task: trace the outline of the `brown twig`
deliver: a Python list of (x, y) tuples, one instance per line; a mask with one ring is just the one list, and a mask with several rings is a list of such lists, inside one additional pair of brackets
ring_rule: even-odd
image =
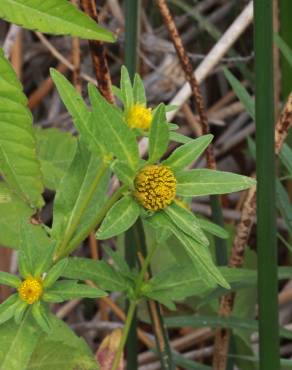
[[(99, 41), (89, 41), (89, 45), (90, 47), (93, 65), (94, 70), (98, 84), (98, 88), (102, 94), (110, 103), (114, 103), (114, 99), (111, 87), (111, 79), (107, 62), (103, 43)], [(81, 0), (81, 6), (86, 13), (98, 23), (98, 16), (95, 1), (91, 0)]]
[[(254, 187), (249, 189), (242, 211), (240, 222), (238, 223), (236, 235), (233, 242), (231, 254), (229, 261), (229, 266), (233, 268), (239, 268), (243, 266), (246, 247), (256, 214), (256, 189)], [(230, 331), (223, 328), (218, 328), (215, 333), (215, 341), (213, 363), (213, 368), (216, 370), (225, 370), (226, 366), (228, 349), (230, 338)], [(287, 135), (289, 127), (292, 125), (292, 93), (291, 93), (283, 110), (277, 122), (275, 130), (275, 151), (278, 155)], [(230, 293), (223, 297), (220, 302), (219, 315), (225, 317), (229, 316), (233, 310), (235, 295), (235, 293)]]
[[(187, 80), (190, 85), (193, 97), (195, 101), (199, 116), (203, 134), (209, 134), (209, 127), (208, 120), (206, 112), (204, 105), (203, 97), (201, 92), (199, 84), (194, 74), (193, 68), (187, 53), (184, 48), (182, 40), (169, 9), (167, 4), (165, 0), (157, 0), (157, 4), (163, 19), (176, 50), (177, 54), (179, 58)], [(212, 169), (216, 169), (216, 165), (213, 147), (214, 146), (210, 145), (206, 151), (208, 168)]]
[[(79, 38), (75, 37), (73, 38), (72, 39), (72, 62), (74, 67), (72, 79), (74, 85), (79, 93), (81, 93), (81, 87), (80, 68), (80, 59), (81, 61), (80, 54), (80, 42)], [(79, 0), (71, 0), (72, 4), (76, 6), (78, 9), (79, 4)]]

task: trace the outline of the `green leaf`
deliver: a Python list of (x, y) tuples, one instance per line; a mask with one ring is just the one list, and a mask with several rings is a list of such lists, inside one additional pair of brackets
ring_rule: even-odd
[(183, 171), (176, 173), (177, 185), (177, 195), (184, 196), (192, 196), (190, 197), (217, 194), (223, 194), (240, 191), (248, 188), (256, 184), (255, 180), (251, 178), (227, 172), (204, 169), (195, 169), (188, 171)]
[(225, 229), (218, 225), (206, 219), (204, 219), (200, 217), (198, 217), (198, 221), (201, 228), (211, 234), (223, 239), (227, 239), (229, 238), (229, 234), (228, 233)]
[(193, 141), (193, 139), (187, 136), (183, 135), (182, 134), (171, 131), (169, 134), (169, 138), (171, 142), (172, 141), (180, 143), (185, 144), (189, 142)]
[(68, 300), (80, 298), (93, 298), (102, 297), (108, 295), (100, 289), (83, 284), (80, 284), (76, 281), (63, 280), (57, 282), (51, 287), (44, 292), (43, 296), (43, 300), (47, 302), (62, 302)]
[(124, 66), (122, 66), (121, 71), (121, 77), (120, 86), (121, 92), (124, 98), (125, 110), (127, 110), (132, 106), (134, 101), (132, 84), (131, 82), (127, 68)]
[(74, 36), (86, 39), (91, 39), (112, 42), (114, 41), (114, 37), (112, 33), (102, 28), (94, 21), (65, 0), (52, 0), (44, 2), (41, 0), (1, 0), (0, 11), (0, 17), (10, 22), (31, 30), (37, 30), (41, 32), (57, 35), (61, 34)]
[(115, 174), (122, 183), (126, 185), (131, 189), (133, 189), (134, 188), (133, 181), (135, 177), (136, 173), (124, 162), (117, 160), (115, 160), (112, 165), (112, 169)]
[(36, 329), (29, 312), (27, 312), (20, 324), (17, 324), (12, 321), (0, 326), (0, 370), (26, 370), (31, 356), (39, 340), (41, 332)]
[(150, 129), (149, 136), (149, 158), (148, 162), (155, 162), (160, 159), (165, 152), (167, 148), (169, 140), (169, 131), (168, 126), (166, 122), (165, 106), (161, 103), (155, 111)]
[(52, 286), (58, 279), (62, 274), (66, 267), (68, 263), (68, 259), (67, 258), (63, 258), (65, 259), (62, 259), (53, 266), (49, 271), (44, 280), (43, 284), (44, 288), (47, 288)]
[(39, 128), (35, 130), (37, 145), (37, 155), (41, 165), (41, 169), (44, 181), (45, 187), (52, 190), (56, 190), (58, 187), (62, 178), (66, 172), (74, 156), (76, 150), (77, 144), (76, 138), (70, 134), (54, 128), (44, 129)]
[(290, 233), (291, 235), (292, 233), (292, 206), (290, 201), (289, 196), (285, 189), (279, 180), (277, 178), (276, 183), (276, 193), (277, 205), (283, 218), (288, 229)]
[(98, 365), (92, 354), (90, 349), (83, 338), (77, 337), (63, 321), (58, 319), (54, 316), (50, 314), (49, 319), (51, 326), (51, 332), (47, 335), (42, 335), (39, 339), (26, 370), (68, 370), (70, 369), (95, 370), (99, 369)]
[(55, 245), (55, 243), (49, 238), (41, 225), (36, 225), (32, 226), (26, 222), (23, 222), (20, 230), (21, 234), (20, 239), (19, 267), (21, 275), (24, 277), (31, 275), (36, 277), (41, 276), (41, 274), (47, 271), (53, 261), (53, 256)]
[(36, 301), (32, 306), (32, 315), (36, 321), (37, 323), (44, 332), (49, 333), (51, 330), (51, 324), (48, 316), (48, 312), (41, 301)]
[(96, 131), (98, 128), (98, 124), (94, 124), (92, 120), (92, 113), (89, 111), (87, 106), (80, 95), (75, 88), (61, 73), (54, 69), (51, 69), (51, 76), (57, 88), (61, 98), (64, 104), (71, 115), (73, 119), (74, 124), (76, 127), (82, 138), (92, 152), (98, 155), (106, 153), (104, 147), (100, 139), (101, 137), (98, 131)]
[(109, 211), (106, 216), (96, 234), (97, 239), (103, 240), (104, 239), (108, 239), (121, 233), (127, 230), (134, 224), (138, 217), (140, 213), (140, 208), (138, 204), (131, 195), (123, 196), (119, 201), (117, 201), (114, 205)]
[(126, 291), (130, 287), (128, 280), (124, 278), (122, 274), (115, 270), (109, 265), (103, 261), (96, 261), (85, 258), (72, 257), (68, 259), (68, 264), (65, 269), (63, 276), (69, 278), (87, 280), (87, 279), (92, 281), (95, 283), (102, 289), (110, 291)]
[(15, 308), (14, 313), (14, 317), (15, 323), (19, 325), (23, 319), (25, 314), (27, 311), (29, 305), (25, 302), (21, 300), (19, 300)]
[[(58, 252), (61, 244), (66, 236), (65, 232), (71, 230), (72, 226), (76, 225), (76, 230), (74, 235), (69, 236), (70, 240), (76, 235), (82, 232), (96, 217), (106, 200), (107, 185), (109, 180), (109, 175), (107, 171), (100, 179), (100, 173), (102, 162), (100, 157), (90, 153), (86, 148), (83, 143), (79, 143), (75, 156), (67, 172), (63, 178), (57, 191), (54, 202), (53, 217), (52, 236), (60, 242), (58, 246)], [(90, 203), (85, 207), (88, 199)], [(96, 184), (95, 189), (92, 188)], [(91, 199), (88, 198), (90, 195)]]
[(292, 67), (292, 51), (288, 44), (282, 39), (278, 33), (274, 33), (274, 43), (276, 44), (291, 67)]
[(124, 258), (118, 250), (117, 251), (111, 250), (113, 249), (108, 246), (104, 245), (103, 248), (108, 256), (112, 259), (114, 264), (119, 271), (120, 272), (127, 277), (132, 278), (133, 278), (133, 271), (132, 273), (127, 263)]
[(196, 139), (189, 141), (185, 144), (176, 149), (162, 164), (170, 166), (173, 170), (181, 170), (195, 161), (196, 161), (203, 152), (208, 146), (213, 139), (213, 135), (209, 134), (210, 135), (204, 135)]
[[(17, 293), (12, 295), (1, 304), (0, 305), (0, 325), (9, 320), (13, 317), (15, 310), (20, 302), (18, 294)], [(1, 346), (0, 348), (0, 360), (1, 358)], [(0, 342), (1, 344), (1, 339)]]
[[(32, 208), (40, 208), (43, 204), (42, 194), (43, 188), (40, 165), (36, 157), (36, 144), (32, 124), (32, 116), (27, 106), (27, 100), (22, 91), (22, 87), (13, 69), (4, 56), (2, 49), (0, 49), (0, 172), (11, 188)], [(0, 5), (0, 15), (1, 11), (2, 4)]]
[(254, 101), (240, 81), (226, 68), (223, 68), (223, 71), (227, 79), (238, 98), (245, 108), (249, 114), (252, 119), (255, 120), (255, 105)]
[(11, 274), (6, 272), (0, 271), (0, 284), (1, 284), (16, 288), (20, 285), (21, 281), (19, 278), (14, 275)]
[(117, 109), (117, 108), (107, 102), (93, 85), (89, 84), (89, 95), (93, 110), (93, 118), (101, 138), (109, 153), (113, 153), (118, 159), (125, 162), (128, 166), (134, 170), (136, 170), (139, 160), (139, 154), (135, 134), (125, 123), (121, 114)]
[(134, 104), (141, 104), (146, 106), (147, 102), (145, 92), (145, 90), (142, 79), (140, 78), (139, 74), (135, 74), (134, 78), (133, 89), (133, 96)]
[(200, 244), (208, 246), (209, 242), (202, 230), (200, 226), (199, 221), (193, 213), (186, 209), (181, 207), (174, 202), (163, 210), (177, 227), (190, 236)]
[(282, 147), (281, 151), (279, 155), (281, 161), (286, 168), (289, 174), (292, 175), (292, 150), (289, 146), (288, 144), (284, 143)]

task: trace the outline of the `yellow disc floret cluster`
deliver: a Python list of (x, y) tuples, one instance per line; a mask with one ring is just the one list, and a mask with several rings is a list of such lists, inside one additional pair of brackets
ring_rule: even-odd
[(134, 195), (137, 200), (147, 209), (152, 211), (156, 211), (164, 208), (170, 204), (175, 197), (176, 193), (176, 180), (174, 175), (170, 168), (166, 166), (162, 165), (147, 165), (139, 172), (135, 179), (135, 188)]
[(152, 112), (150, 108), (147, 108), (141, 104), (134, 104), (129, 110), (127, 116), (127, 123), (130, 128), (137, 128), (142, 130), (146, 130), (150, 128), (153, 116), (152, 117)]
[(39, 300), (43, 292), (43, 289), (42, 280), (37, 278), (31, 277), (27, 277), (20, 285), (18, 288), (19, 295), (22, 300), (29, 304), (33, 304), (35, 302)]

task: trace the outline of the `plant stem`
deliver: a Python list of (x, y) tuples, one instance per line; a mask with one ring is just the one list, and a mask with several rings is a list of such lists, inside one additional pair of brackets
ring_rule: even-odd
[(273, 0), (255, 0), (254, 4), (255, 22), (255, 52), (256, 90), (256, 140), (257, 196), (257, 237), (258, 273), (259, 319), (260, 353), (260, 370), (266, 370), (280, 369), (279, 346), (278, 301), (277, 262), (275, 196), (275, 154), (274, 149), (275, 145), (274, 118), (273, 61)]

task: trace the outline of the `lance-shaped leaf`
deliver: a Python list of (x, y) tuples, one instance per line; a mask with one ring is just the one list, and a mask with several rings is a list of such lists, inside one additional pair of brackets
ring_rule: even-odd
[(200, 137), (196, 139), (192, 140), (176, 149), (162, 164), (170, 166), (173, 170), (181, 170), (195, 161), (196, 161), (208, 146), (213, 139), (213, 135), (209, 134)]
[(276, 193), (277, 205), (289, 231), (292, 235), (292, 206), (287, 192), (284, 187), (278, 179), (277, 178), (276, 185)]
[(202, 280), (207, 284), (214, 287), (217, 284), (229, 289), (229, 285), (223, 277), (214, 263), (210, 254), (209, 250), (204, 246), (198, 243), (192, 238), (179, 229), (171, 220), (168, 215), (163, 212), (160, 212), (149, 218), (148, 222), (154, 226), (159, 226), (170, 230), (182, 244), (184, 246), (185, 250), (193, 262), (195, 267), (201, 275)]
[(131, 195), (127, 195), (122, 198), (110, 209), (96, 234), (97, 239), (107, 239), (114, 236), (122, 233), (130, 228), (134, 224), (138, 217), (140, 213), (140, 208), (138, 204)]
[(112, 165), (112, 169), (118, 178), (122, 183), (126, 185), (131, 189), (133, 189), (134, 185), (133, 184), (134, 177), (135, 179), (136, 172), (131, 168), (124, 162), (117, 160), (115, 160)]
[(65, 269), (68, 263), (68, 259), (66, 257), (55, 264), (49, 271), (44, 280), (43, 284), (44, 288), (47, 288), (52, 286), (58, 279), (61, 276)]
[(37, 155), (40, 162), (45, 187), (52, 190), (56, 190), (59, 186), (60, 182), (71, 163), (77, 146), (77, 139), (69, 133), (54, 128), (44, 129), (39, 128), (35, 130), (37, 145)]
[(240, 191), (248, 188), (256, 184), (255, 180), (251, 178), (227, 172), (204, 169), (196, 169), (188, 171), (183, 171), (176, 173), (177, 185), (177, 195), (184, 196), (198, 196), (218, 194), (223, 194)]
[(189, 142), (193, 141), (193, 139), (189, 137), (173, 131), (172, 130), (169, 134), (169, 139), (172, 141), (180, 143), (185, 144)]
[(118, 159), (125, 162), (134, 170), (137, 168), (139, 157), (138, 148), (134, 132), (126, 125), (122, 115), (117, 108), (107, 102), (93, 85), (89, 84), (89, 95), (93, 110), (93, 115), (97, 129), (109, 153), (113, 153)]
[(40, 301), (36, 302), (35, 302), (32, 307), (32, 315), (38, 324), (44, 332), (49, 333), (51, 330), (52, 326), (50, 322), (48, 314), (48, 310), (44, 307), (44, 304)]
[(134, 78), (133, 89), (133, 93), (134, 103), (137, 104), (141, 104), (146, 106), (147, 100), (146, 102), (146, 98), (145, 89), (142, 80), (138, 74), (135, 74)]
[(48, 1), (36, 0), (1, 0), (0, 11), (0, 17), (8, 21), (19, 25), (25, 28), (33, 30), (37, 30), (44, 33), (69, 35), (88, 39), (92, 39), (113, 42), (114, 40), (112, 33), (104, 29), (98, 25), (92, 19), (65, 0), (52, 0)]
[(163, 211), (168, 215), (175, 225), (179, 228), (184, 232), (189, 235), (195, 240), (199, 243), (203, 245), (209, 245), (209, 241), (204, 234), (200, 226), (199, 221), (193, 213), (173, 202), (170, 206), (166, 207)]
[(14, 311), (14, 320), (16, 324), (20, 324), (23, 319), (26, 312), (28, 308), (28, 304), (25, 302), (19, 299), (16, 305), (16, 307)]
[(61, 73), (54, 69), (51, 69), (51, 76), (56, 86), (62, 100), (67, 109), (71, 115), (73, 119), (74, 124), (82, 138), (92, 152), (98, 154), (96, 155), (104, 154), (105, 150), (101, 141), (101, 138), (99, 134), (95, 129), (97, 129), (99, 125), (92, 125), (91, 115), (92, 115), (84, 101), (76, 89)]
[(43, 296), (43, 300), (47, 302), (62, 302), (68, 300), (80, 298), (93, 298), (102, 297), (107, 295), (103, 290), (83, 284), (81, 284), (76, 281), (63, 280), (57, 282), (51, 287), (44, 292)]
[[(13, 294), (1, 304), (0, 305), (0, 325), (9, 320), (14, 316), (15, 310), (20, 301), (18, 295), (19, 294)], [(1, 350), (0, 352), (0, 359), (1, 357)]]
[(63, 272), (63, 276), (69, 278), (87, 280), (91, 280), (95, 283), (101, 288), (105, 290), (112, 291), (126, 291), (130, 287), (129, 282), (124, 276), (114, 269), (109, 265), (103, 261), (96, 261), (85, 258), (72, 257), (68, 259), (68, 264)]
[(225, 229), (218, 225), (206, 219), (200, 218), (198, 218), (198, 222), (199, 222), (201, 228), (211, 234), (223, 239), (227, 239), (229, 238), (229, 234), (228, 233)]
[(17, 370), (23, 370), (27, 368), (30, 358), (38, 342), (42, 332), (36, 328), (36, 326), (28, 311), (19, 325), (11, 321), (10, 321), (0, 326), (0, 370), (6, 370), (10, 369)]
[(19, 278), (14, 275), (11, 274), (6, 272), (0, 271), (0, 284), (6, 285), (11, 287), (16, 288), (20, 285), (21, 282)]
[(149, 162), (154, 162), (160, 159), (165, 152), (167, 148), (169, 140), (169, 131), (168, 126), (166, 122), (165, 106), (161, 103), (155, 111), (152, 121), (149, 134)]
[[(22, 87), (13, 69), (9, 63), (4, 57), (2, 49), (0, 49), (0, 172), (9, 185), (27, 204), (33, 208), (40, 208), (43, 204), (43, 200), (41, 195), (43, 191), (43, 186), (40, 165), (36, 156), (36, 144), (32, 124), (32, 116), (27, 106), (27, 100), (22, 91)], [(2, 8), (0, 4), (0, 14)]]
[(66, 174), (62, 180), (56, 194), (54, 203), (53, 218), (52, 235), (55, 239), (60, 241), (57, 250), (67, 236), (71, 239), (74, 235), (65, 235), (64, 230), (71, 231), (72, 225), (78, 225), (75, 234), (81, 233), (95, 218), (106, 200), (107, 185), (109, 180), (109, 175), (106, 170), (102, 175), (102, 161), (99, 157), (89, 152), (83, 143), (79, 143), (75, 156)]
[(127, 68), (124, 66), (122, 66), (121, 71), (121, 76), (120, 87), (122, 95), (124, 99), (125, 108), (126, 110), (130, 108), (133, 104), (134, 102), (132, 85), (131, 81)]

